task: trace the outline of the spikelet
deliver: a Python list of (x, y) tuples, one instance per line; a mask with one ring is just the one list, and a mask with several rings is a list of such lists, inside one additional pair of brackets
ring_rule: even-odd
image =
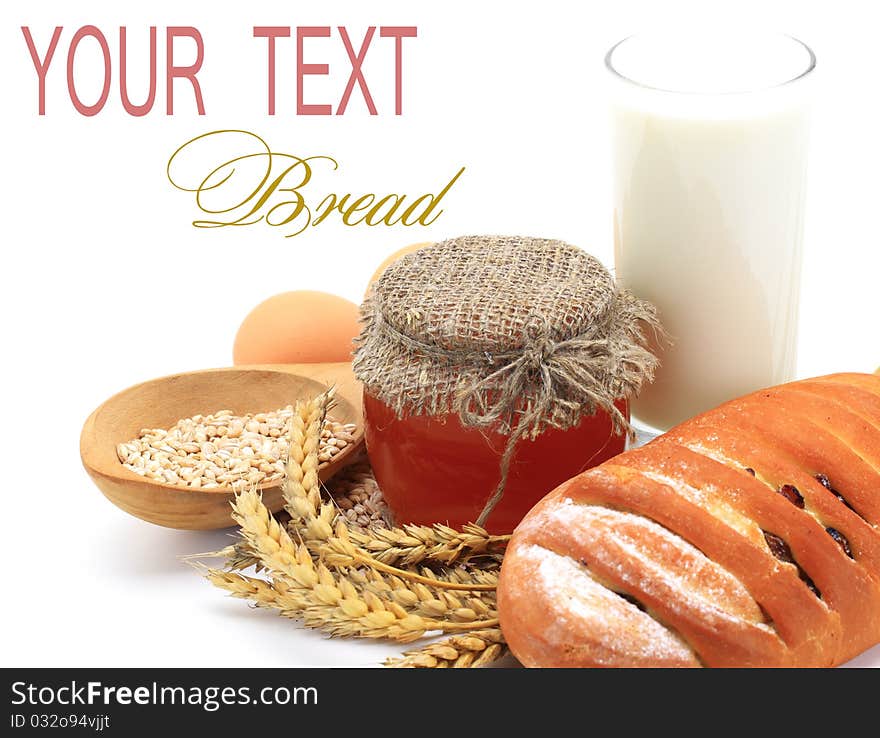
[[(475, 667), (498, 659), (507, 650), (498, 627), (495, 593), (498, 565), (509, 536), (493, 536), (472, 523), (459, 531), (440, 525), (352, 531), (331, 501), (322, 500), (317, 457), (321, 429), (334, 397), (333, 389), (306, 402), (298, 402), (291, 421), (290, 450), (282, 489), (289, 521), (283, 522), (269, 512), (256, 489), (239, 491), (233, 504), (233, 517), (240, 526), (240, 541), (213, 554), (226, 559), (226, 571), (201, 567), (206, 578), (224, 591), (336, 636), (383, 638), (408, 644), (434, 631), (459, 634), (388, 661), (388, 666)], [(247, 576), (239, 572), (251, 567), (268, 575), (269, 579)], [(470, 561), (480, 566), (454, 566)], [(418, 564), (442, 566), (438, 571)]]
[(462, 636), (453, 636), (404, 653), (403, 656), (390, 658), (384, 662), (386, 666), (398, 668), (480, 668), (502, 657), (507, 651), (503, 636), (499, 628), (475, 630)]
[(274, 580), (283, 582), (292, 601), (296, 598), (300, 606), (296, 608), (307, 627), (318, 628), (333, 635), (389, 639), (404, 642), (416, 640), (432, 630), (448, 632), (490, 627), (497, 625), (497, 617), (461, 622), (456, 620), (431, 618), (416, 614), (393, 601), (385, 601), (369, 590), (360, 591), (353, 581), (343, 574), (335, 574), (320, 561), (315, 562), (305, 544), (296, 544), (263, 504), (260, 494), (254, 490), (244, 490), (236, 495), (233, 505), (233, 516), (254, 553)]

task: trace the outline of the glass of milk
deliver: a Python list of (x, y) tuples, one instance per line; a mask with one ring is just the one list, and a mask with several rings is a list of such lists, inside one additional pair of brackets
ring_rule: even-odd
[(610, 79), (616, 277), (626, 288), (655, 304), (672, 343), (659, 348), (662, 362), (654, 384), (645, 389), (632, 408), (638, 421), (661, 430), (744, 393), (790, 380), (795, 373), (802, 234), (809, 119), (808, 110), (815, 56), (805, 44), (786, 35), (728, 31), (630, 36), (613, 47), (605, 57)]

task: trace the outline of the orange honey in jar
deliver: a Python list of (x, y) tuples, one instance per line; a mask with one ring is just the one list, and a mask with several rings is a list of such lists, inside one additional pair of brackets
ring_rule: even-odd
[[(393, 409), (369, 394), (364, 393), (365, 438), (372, 467), (385, 499), (399, 521), (428, 525), (440, 522), (457, 528), (478, 519), (488, 496), (500, 483), (502, 458), (509, 436), (488, 430), (464, 426), (456, 415), (410, 415), (399, 418)], [(492, 534), (509, 533), (538, 500), (566, 480), (622, 452), (626, 441), (625, 434), (615, 433), (610, 415), (600, 410), (593, 417), (585, 416), (577, 426), (566, 430), (550, 428), (532, 440), (522, 440), (516, 445), (502, 498), (489, 515), (485, 526)], [(628, 406), (625, 399), (614, 404), (628, 418)]]
[(447, 524), (455, 528), (474, 521), (493, 533), (510, 533), (532, 506), (559, 484), (623, 451), (630, 428), (628, 401), (651, 377), (657, 360), (644, 346), (642, 327), (659, 328), (653, 307), (619, 288), (602, 264), (581, 249), (559, 241), (526, 237), (468, 236), (444, 241), (407, 255), (387, 268), (371, 289), (361, 309), (363, 326), (354, 360), (354, 372), (364, 386), (365, 437), (373, 472), (397, 523)]

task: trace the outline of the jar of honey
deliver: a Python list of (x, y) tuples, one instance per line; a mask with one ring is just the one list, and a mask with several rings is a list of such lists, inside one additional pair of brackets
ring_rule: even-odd
[(659, 327), (652, 306), (617, 288), (607, 269), (584, 251), (559, 241), (519, 237), (464, 237), (445, 241), (407, 255), (389, 267), (371, 289), (362, 308), (363, 327), (354, 361), (355, 374), (363, 382), (366, 444), (374, 474), (397, 523), (446, 524), (456, 528), (474, 521), (493, 533), (509, 533), (536, 502), (565, 480), (623, 451), (630, 430), (628, 401), (651, 376), (657, 359), (644, 347), (642, 326)]
[[(399, 521), (428, 525), (439, 522), (458, 528), (477, 520), (486, 503), (487, 496), (498, 487), (501, 475), (501, 460), (509, 437), (494, 431), (465, 426), (455, 414), (397, 416), (394, 410), (380, 400), (364, 392), (365, 437), (372, 468), (385, 500)], [(532, 440), (521, 440), (515, 448), (502, 498), (489, 515), (484, 525), (492, 534), (509, 533), (539, 499), (567, 479), (622, 452), (626, 441), (625, 433), (615, 433), (611, 416), (601, 410), (592, 416), (585, 416), (577, 426), (566, 430), (550, 428)], [(628, 417), (627, 400), (619, 400), (615, 405)]]

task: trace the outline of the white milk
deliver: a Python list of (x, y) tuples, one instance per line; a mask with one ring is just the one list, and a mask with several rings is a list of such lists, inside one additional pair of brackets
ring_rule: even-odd
[[(759, 41), (747, 45), (749, 65), (731, 55), (722, 43), (700, 41), (700, 49), (682, 44), (628, 48), (637, 38), (625, 41), (609, 54), (609, 66), (629, 80), (615, 76), (611, 83), (616, 277), (638, 296), (654, 303), (674, 344), (661, 352), (662, 365), (655, 381), (634, 404), (634, 415), (642, 422), (662, 430), (738, 395), (792, 379), (795, 372), (803, 213), (808, 127), (807, 100), (809, 76), (787, 83), (812, 67), (812, 54), (802, 44), (786, 37), (767, 37), (765, 50)], [(762, 74), (774, 87), (754, 90)]]

